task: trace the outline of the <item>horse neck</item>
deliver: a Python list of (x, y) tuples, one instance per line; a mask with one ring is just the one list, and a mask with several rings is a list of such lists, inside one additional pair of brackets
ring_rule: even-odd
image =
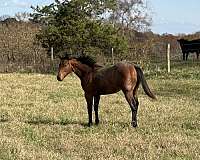
[(89, 77), (87, 76), (92, 72), (92, 68), (85, 64), (79, 63), (75, 64), (77, 65), (73, 65), (74, 69), (74, 72), (81, 80), (85, 78), (85, 77)]

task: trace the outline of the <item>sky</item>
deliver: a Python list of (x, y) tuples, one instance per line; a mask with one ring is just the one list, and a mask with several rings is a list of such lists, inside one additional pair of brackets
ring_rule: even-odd
[[(189, 34), (194, 33), (198, 31), (200, 31), (200, 0), (146, 0), (149, 8), (151, 17), (152, 17), (153, 21), (151, 28), (152, 31), (156, 33), (163, 34), (163, 33), (176, 34), (182, 33)], [(31, 12), (30, 6), (33, 5), (33, 6), (40, 5), (38, 6), (45, 5), (49, 4), (55, 1), (53, 0), (0, 0), (0, 16), (5, 15), (10, 15), (12, 16), (16, 14), (14, 13), (21, 12)]]
[(153, 24), (151, 28), (153, 32), (160, 33), (169, 33), (173, 34), (184, 33), (189, 34), (194, 33), (200, 31), (200, 0), (149, 0), (149, 8), (151, 8), (152, 16), (153, 20)]
[(40, 5), (38, 6), (50, 4), (55, 1), (53, 0), (0, 0), (0, 16), (5, 15), (10, 15), (12, 16), (16, 14), (14, 13), (21, 12), (30, 12), (33, 10), (30, 8), (32, 4), (32, 6)]

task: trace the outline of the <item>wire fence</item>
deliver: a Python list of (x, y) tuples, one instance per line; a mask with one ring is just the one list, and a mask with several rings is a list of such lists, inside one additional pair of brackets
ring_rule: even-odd
[[(177, 45), (170, 45), (170, 56), (169, 61), (167, 58), (167, 49), (168, 43), (155, 43), (147, 49), (137, 49), (132, 48), (129, 50), (129, 54), (123, 57), (117, 55), (116, 56), (112, 49), (112, 53), (109, 57), (102, 54), (100, 55), (96, 55), (97, 62), (106, 65), (110, 65), (118, 62), (123, 60), (129, 62), (133, 64), (137, 64), (146, 70), (156, 71), (165, 70), (169, 69), (168, 65), (170, 60), (171, 67), (183, 64), (182, 55), (183, 57), (180, 47)], [(45, 51), (41, 48), (30, 51), (30, 54), (24, 55), (23, 54), (19, 55), (19, 51), (16, 51), (17, 57), (14, 52), (10, 52), (8, 51), (0, 54), (0, 73), (11, 72), (26, 72), (49, 73), (54, 73), (57, 71), (59, 60), (52, 56), (55, 54), (48, 56)], [(197, 61), (196, 54), (192, 53), (189, 56), (189, 61), (192, 62)]]

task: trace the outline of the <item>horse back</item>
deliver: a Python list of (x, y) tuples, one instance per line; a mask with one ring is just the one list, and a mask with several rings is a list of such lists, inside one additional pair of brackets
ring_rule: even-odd
[(127, 63), (121, 62), (113, 66), (105, 68), (103, 68), (97, 71), (93, 76), (93, 82), (95, 90), (101, 94), (110, 94), (115, 93), (121, 90), (126, 89), (132, 88), (134, 83), (137, 79), (136, 71), (133, 65)]

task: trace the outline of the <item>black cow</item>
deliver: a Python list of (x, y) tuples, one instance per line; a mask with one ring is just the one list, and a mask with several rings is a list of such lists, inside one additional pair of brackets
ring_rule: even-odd
[(197, 58), (197, 59), (199, 58), (200, 48), (200, 39), (193, 40), (189, 41), (184, 39), (180, 39), (176, 41), (180, 42), (179, 43), (181, 47), (183, 55), (183, 60), (186, 60), (187, 61), (189, 53), (193, 53), (196, 52)]

